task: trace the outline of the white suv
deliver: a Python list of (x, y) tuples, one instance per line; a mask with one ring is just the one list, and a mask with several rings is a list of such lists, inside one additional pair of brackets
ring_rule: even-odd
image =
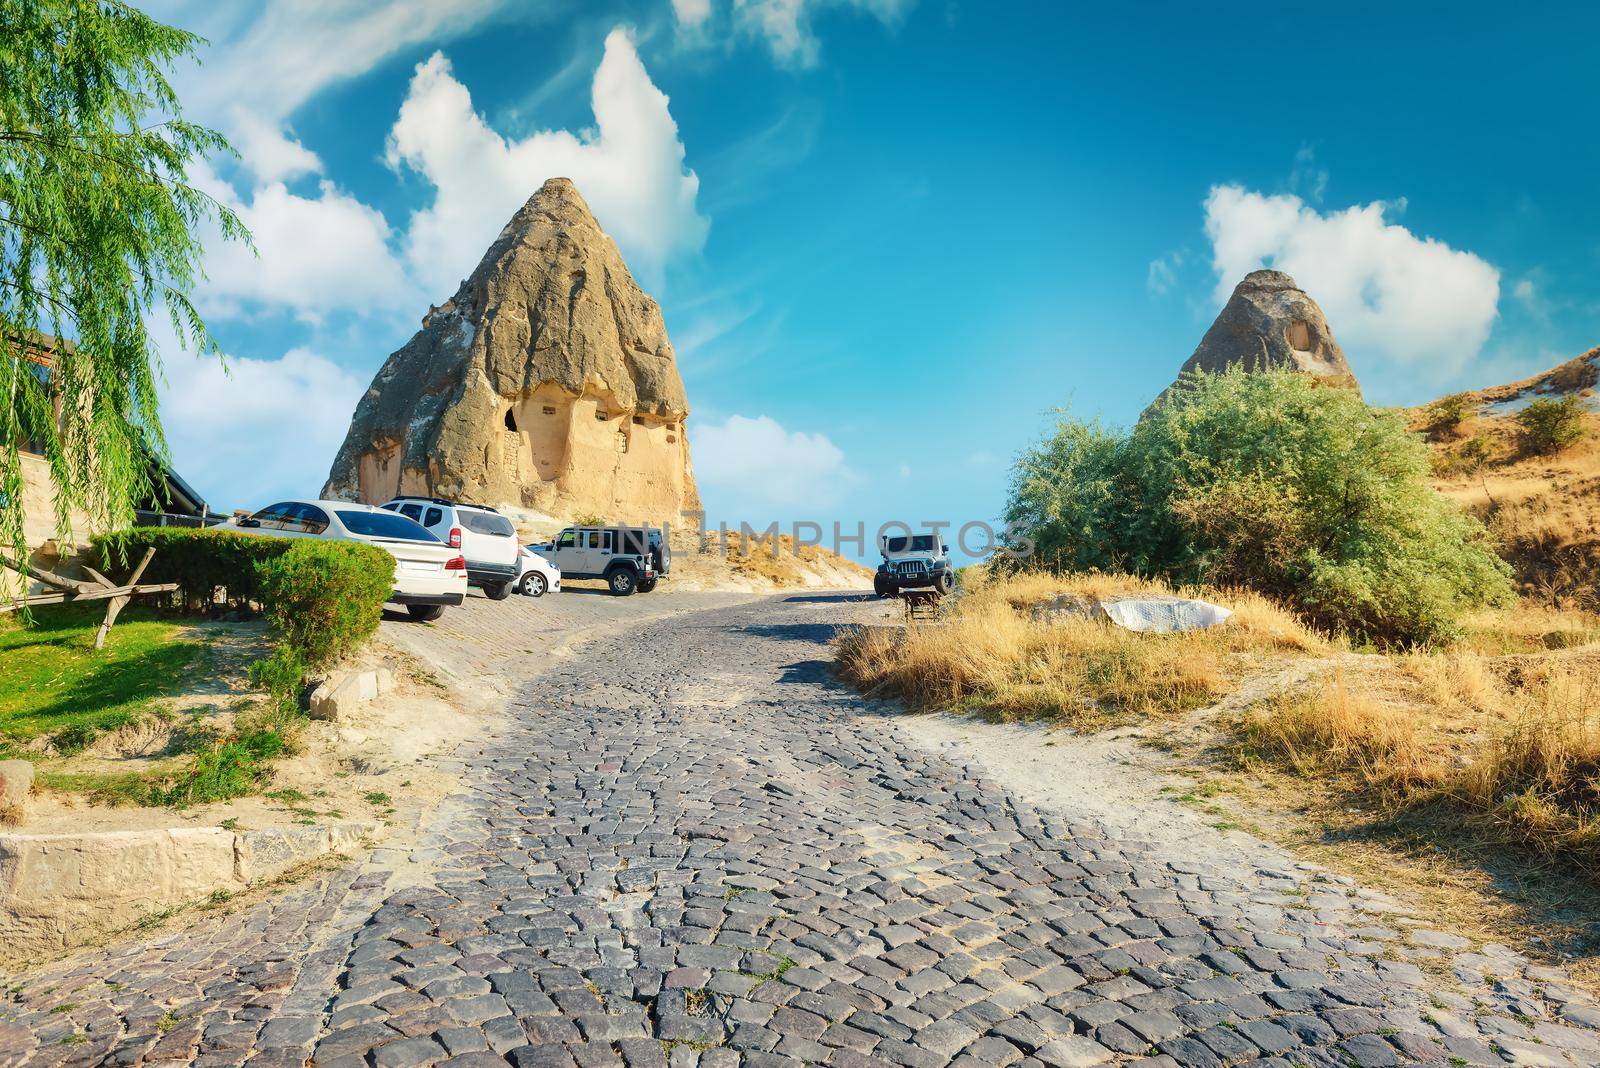
[(511, 521), (494, 509), (486, 506), (460, 504), (437, 498), (402, 496), (383, 504), (383, 508), (409, 518), (437, 536), (449, 546), (459, 549), (465, 558), (469, 584), (481, 588), (490, 599), (501, 600), (510, 594), (519, 578), (521, 546)]

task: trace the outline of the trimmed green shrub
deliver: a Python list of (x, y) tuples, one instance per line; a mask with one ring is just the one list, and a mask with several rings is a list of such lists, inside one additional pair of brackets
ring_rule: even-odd
[(290, 541), (287, 551), (259, 565), (257, 578), (266, 616), (281, 636), (285, 649), (305, 667), (319, 667), (348, 654), (376, 632), (383, 608), (393, 590), (395, 562), (393, 556), (379, 547), (356, 542), (312, 540)]
[(1118, 570), (1188, 584), (1249, 587), (1293, 606), (1316, 625), (1384, 643), (1428, 641), (1451, 636), (1467, 610), (1510, 600), (1509, 568), (1496, 554), (1481, 524), (1430, 488), (1428, 447), (1395, 412), (1369, 408), (1354, 391), (1321, 386), (1308, 376), (1287, 371), (1233, 372), (1189, 376), (1130, 432), (1120, 436), (1095, 423), (1064, 418), (1054, 435), (1024, 454), (1014, 467), (1006, 520), (1036, 545), (1022, 565), (1071, 570)]
[(1558, 452), (1581, 440), (1585, 433), (1582, 404), (1576, 395), (1568, 394), (1557, 400), (1543, 397), (1534, 399), (1516, 414), (1519, 444), (1526, 453), (1540, 455)]
[(220, 528), (139, 527), (95, 537), (101, 571), (121, 571), (136, 565), (148, 547), (157, 550), (141, 581), (156, 583), (177, 582), (183, 606), (209, 611), (219, 597), (236, 606), (260, 602), (259, 565), (284, 554), (295, 542), (289, 539), (256, 535)]

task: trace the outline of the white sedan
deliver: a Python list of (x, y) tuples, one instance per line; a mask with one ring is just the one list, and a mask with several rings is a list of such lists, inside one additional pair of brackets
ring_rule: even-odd
[(238, 517), (223, 524), (245, 532), (293, 538), (300, 537), (358, 541), (380, 546), (395, 557), (394, 591), (389, 601), (404, 606), (413, 619), (428, 621), (439, 619), (445, 607), (463, 603), (467, 587), (466, 562), (459, 549), (451, 548), (425, 528), (403, 516), (370, 505), (335, 500), (292, 500), (276, 503), (245, 517)]
[(530, 546), (522, 546), (519, 558), (519, 573), (514, 587), (518, 592), (533, 597), (538, 597), (549, 591), (559, 592), (561, 588), (561, 571)]

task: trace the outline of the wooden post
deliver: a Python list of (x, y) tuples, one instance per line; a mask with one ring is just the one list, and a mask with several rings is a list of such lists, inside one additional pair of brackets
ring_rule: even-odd
[[(109, 632), (121, 610), (131, 600), (131, 593), (114, 596), (109, 599), (105, 618), (97, 633), (94, 645), (95, 650), (102, 650)], [(150, 546), (126, 583), (130, 589), (137, 587), (142, 574), (153, 556), (155, 549)]]

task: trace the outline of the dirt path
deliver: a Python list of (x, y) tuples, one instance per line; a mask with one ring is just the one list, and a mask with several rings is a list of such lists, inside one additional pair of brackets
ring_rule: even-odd
[[(1118, 764), (1114, 748), (1080, 765), (1035, 770), (1041, 783), (1077, 775), (1070, 790), (1036, 801), (1023, 780), (991, 777), (966, 746), (930, 751), (902, 723), (832, 682), (826, 644), (836, 624), (880, 609), (854, 598), (807, 595), (734, 605), (712, 603), (669, 619), (611, 626), (524, 683), (491, 734), (460, 754), (467, 789), (438, 810), (420, 847), (230, 917), (33, 976), (0, 1012), (0, 1061), (29, 1063), (169, 1061), (215, 1064), (520, 1065), (1072, 1065), (1138, 1061), (1158, 1065), (1593, 1064), (1600, 1060), (1600, 1015), (1508, 951), (1463, 952), (1452, 934), (1409, 925), (1380, 897), (1273, 850), (1153, 812), (1148, 788)], [(977, 745), (984, 762), (1004, 766), (1020, 754)], [(1441, 978), (1413, 958), (1426, 952), (1456, 975)]]

